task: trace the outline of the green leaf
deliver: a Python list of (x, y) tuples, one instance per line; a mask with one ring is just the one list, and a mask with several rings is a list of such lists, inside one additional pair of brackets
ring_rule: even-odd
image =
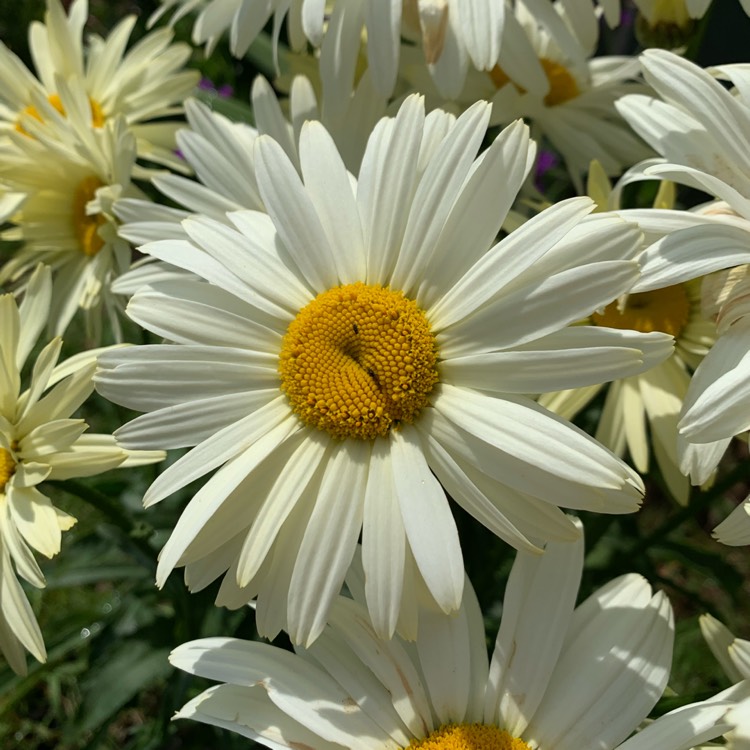
[(92, 730), (104, 723), (142, 690), (165, 678), (172, 671), (167, 659), (169, 649), (152, 649), (146, 641), (128, 640), (108, 654), (106, 662), (93, 666), (83, 687), (84, 697), (81, 713), (81, 720), (75, 730), (81, 733)]

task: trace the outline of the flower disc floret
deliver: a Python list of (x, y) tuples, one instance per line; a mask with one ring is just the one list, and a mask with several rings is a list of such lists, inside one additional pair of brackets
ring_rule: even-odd
[(683, 284), (629, 295), (626, 299), (624, 305), (619, 300), (609, 304), (602, 313), (595, 313), (592, 317), (595, 324), (620, 329), (631, 329), (646, 333), (657, 331), (666, 333), (676, 337), (680, 334), (688, 321), (690, 313), (690, 300)]
[[(104, 125), (106, 118), (102, 109), (98, 102), (89, 97), (89, 101), (92, 119), (91, 123), (93, 127), (99, 128)], [(50, 105), (63, 116), (67, 116), (63, 103), (59, 95), (55, 94), (51, 94), (47, 98)], [(42, 122), (43, 118), (35, 106), (29, 105), (22, 111), (21, 115), (28, 115)], [(18, 121), (14, 128), (25, 135), (30, 135)]]
[[(549, 82), (550, 88), (544, 99), (544, 104), (549, 107), (556, 106), (579, 96), (581, 92), (576, 79), (566, 67), (548, 58), (540, 58), (540, 63)], [(500, 66), (495, 66), (488, 74), (498, 90), (511, 81), (510, 78)], [(526, 93), (525, 89), (513, 83), (517, 90), (522, 94)]]
[(106, 218), (100, 214), (89, 215), (86, 211), (86, 206), (95, 196), (97, 190), (104, 185), (95, 175), (84, 178), (79, 184), (73, 198), (73, 227), (81, 252), (88, 257), (93, 257), (101, 250), (105, 243), (98, 233), (99, 228), (106, 223)]
[(290, 400), (293, 409), (304, 422), (339, 438), (371, 439), (384, 436), (401, 422), (412, 422), (422, 408), (428, 404), (428, 396), (438, 379), (436, 342), (423, 311), (401, 292), (377, 285), (356, 283), (333, 288), (322, 293), (300, 311), (289, 327), (283, 340), (279, 366), (283, 389)]
[(5, 486), (15, 472), (15, 467), (16, 465), (12, 455), (7, 449), (0, 448), (0, 491), (4, 491)]
[(522, 740), (511, 735), (506, 731), (495, 726), (479, 724), (449, 724), (443, 726), (423, 739), (410, 743), (408, 750), (418, 749), (423, 750), (529, 750), (529, 746)]

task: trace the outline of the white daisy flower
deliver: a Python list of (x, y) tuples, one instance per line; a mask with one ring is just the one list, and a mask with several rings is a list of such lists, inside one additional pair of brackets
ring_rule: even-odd
[(713, 699), (680, 707), (633, 735), (662, 694), (669, 676), (674, 635), (672, 608), (662, 592), (654, 594), (646, 580), (632, 573), (615, 579), (574, 608), (582, 567), (582, 540), (571, 544), (550, 543), (542, 557), (519, 552), (506, 587), (501, 624), (489, 664), (482, 615), (471, 586), (467, 583), (461, 608), (453, 617), (427, 610), (420, 611), (416, 643), (380, 640), (359, 602), (339, 597), (333, 606), (329, 625), (315, 644), (294, 654), (265, 643), (215, 637), (189, 642), (172, 651), (170, 662), (180, 670), (223, 683), (207, 689), (182, 708), (174, 718), (189, 718), (234, 732), (270, 748), (355, 748), (365, 750), (451, 750), (462, 748), (516, 750), (599, 748), (606, 750), (680, 750), (714, 738), (731, 728), (725, 717), (743, 688)]
[(504, 15), (504, 4), (485, 0), (351, 0), (344, 2), (318, 0), (162, 0), (162, 5), (150, 19), (151, 24), (170, 10), (175, 10), (171, 24), (193, 11), (200, 11), (192, 31), (195, 44), (206, 43), (209, 54), (221, 34), (229, 28), (230, 49), (235, 56), (242, 57), (267, 23), (273, 18), (273, 44), (276, 49), (284, 18), (287, 18), (288, 41), (292, 51), (303, 51), (309, 43), (319, 50), (319, 66), (325, 98), (333, 105), (345, 101), (354, 87), (360, 61), (365, 59), (376, 95), (390, 98), (397, 83), (403, 38), (416, 47), (438, 89), (448, 98), (460, 92), (471, 54), (480, 61), (496, 54)]
[[(645, 76), (662, 99), (638, 96), (625, 97), (617, 104), (625, 119), (664, 157), (641, 165), (643, 176), (673, 180), (716, 196), (720, 200), (702, 210), (713, 219), (669, 234), (650, 248), (655, 278), (667, 276), (679, 282), (750, 262), (750, 75), (744, 65), (724, 66), (714, 72), (736, 85), (733, 92), (728, 91), (706, 71), (672, 53), (652, 49), (640, 56)], [(720, 339), (695, 373), (685, 399), (679, 430), (688, 444), (726, 446), (732, 436), (750, 428), (750, 417), (744, 400), (750, 386), (750, 370), (747, 363), (750, 346), (741, 294), (728, 308), (719, 327)], [(689, 472), (694, 483), (703, 483), (720, 459), (723, 451), (713, 450), (713, 462), (703, 461), (697, 466), (683, 456), (683, 471)]]
[(256, 182), (253, 150), (258, 134), (268, 134), (279, 143), (299, 172), (298, 141), (303, 122), (312, 119), (321, 121), (332, 134), (348, 169), (355, 172), (360, 164), (367, 136), (384, 112), (386, 101), (374, 99), (370, 87), (357, 90), (347, 111), (346, 127), (332, 127), (328, 117), (321, 113), (310, 80), (298, 75), (292, 83), (289, 101), (289, 116), (285, 115), (274, 91), (261, 75), (253, 83), (251, 101), (257, 128), (241, 122), (234, 122), (194, 98), (185, 101), (185, 110), (189, 127), (177, 132), (177, 144), (185, 160), (195, 173), (195, 180), (179, 175), (162, 173), (151, 178), (152, 184), (173, 203), (184, 208), (175, 208), (141, 199), (124, 199), (117, 202), (114, 209), (123, 224), (118, 233), (134, 245), (169, 237), (186, 237), (179, 223), (192, 214), (200, 214), (231, 225), (226, 213), (243, 209), (265, 210)]
[[(493, 122), (504, 124), (517, 117), (527, 117), (534, 123), (532, 132), (544, 135), (564, 158), (574, 183), (581, 189), (581, 177), (592, 159), (599, 161), (608, 175), (619, 174), (623, 169), (647, 157), (650, 151), (633, 133), (615, 110), (614, 103), (620, 96), (643, 89), (642, 84), (635, 82), (638, 72), (635, 58), (615, 56), (594, 57), (598, 40), (598, 26), (587, 23), (588, 15), (564, 13), (564, 4), (547, 5), (543, 12), (535, 4), (516, 2), (514, 14), (508, 14), (499, 62), (489, 76), (498, 90), (493, 97)], [(534, 71), (535, 81), (530, 81), (529, 71)]]
[[(103, 313), (107, 315), (115, 339), (121, 338), (119, 316), (122, 304), (109, 288), (112, 280), (129, 268), (132, 252), (127, 242), (117, 236), (117, 221), (112, 209), (114, 200), (129, 195), (143, 195), (130, 181), (136, 154), (134, 138), (121, 117), (107, 121), (102, 129), (74, 129), (75, 119), (71, 113), (72, 122), (58, 123), (60, 127), (49, 127), (46, 122), (27, 123), (35, 137), (12, 132), (0, 146), (0, 179), (26, 197), (9, 219), (14, 226), (3, 233), (3, 238), (24, 240), (24, 246), (0, 268), (0, 284), (13, 284), (17, 292), (22, 291), (29, 274), (40, 261), (48, 264), (55, 272), (50, 329), (54, 335), (62, 335), (78, 309), (84, 310), (89, 341), (97, 342), (101, 339)], [(75, 104), (75, 98), (64, 85), (61, 89), (65, 103)], [(38, 102), (43, 109), (47, 102)]]
[(709, 614), (702, 614), (699, 619), (700, 628), (706, 642), (730, 681), (735, 683), (745, 679), (750, 679), (750, 641), (735, 637), (725, 625)]
[[(688, 501), (689, 481), (682, 471), (677, 425), (692, 373), (715, 341), (715, 324), (704, 314), (700, 278), (671, 285), (669, 278), (661, 278), (655, 287), (650, 283), (652, 258), (647, 252), (642, 263), (642, 276), (631, 292), (591, 316), (585, 323), (647, 332), (661, 331), (675, 337), (674, 355), (650, 370), (615, 381), (608, 388), (595, 437), (620, 456), (627, 450), (634, 465), (642, 473), (648, 473), (652, 445), (657, 465), (670, 493), (683, 505)], [(603, 389), (603, 384), (541, 395), (538, 403), (571, 420)], [(678, 221), (687, 225), (691, 218), (668, 208), (652, 210), (621, 211), (621, 215), (637, 223), (641, 221), (649, 241), (665, 236)], [(599, 207), (616, 207), (621, 185), (613, 191), (599, 164), (593, 163), (589, 175), (589, 194), (596, 196)], [(655, 205), (665, 206), (670, 202), (665, 195), (668, 188), (657, 193)], [(707, 221), (696, 217), (692, 219), (695, 224)], [(673, 187), (672, 183), (661, 184)]]
[[(735, 281), (727, 299), (721, 307), (717, 319), (717, 328), (720, 338), (696, 372), (685, 399), (680, 427), (687, 440), (696, 442), (699, 447), (710, 441), (716, 441), (722, 446), (721, 455), (729, 440), (727, 437), (750, 430), (750, 324), (750, 277), (746, 266), (734, 270), (745, 272), (736, 275), (742, 280)], [(727, 518), (714, 529), (714, 535), (720, 542), (734, 546), (750, 544), (750, 495)]]
[(117, 432), (125, 446), (195, 447), (158, 478), (144, 498), (149, 506), (221, 466), (189, 504), (161, 554), (157, 575), (160, 586), (175, 566), (185, 565), (188, 584), (197, 590), (228, 570), (218, 601), (236, 606), (257, 595), (259, 628), (270, 635), (285, 627), (296, 642), (310, 643), (320, 634), (362, 532), (368, 603), (378, 633), (392, 634), (421, 579), (444, 611), (458, 608), (463, 587), (461, 550), (445, 491), (507, 543), (536, 551), (542, 539), (574, 539), (579, 532), (557, 506), (617, 513), (634, 512), (644, 489), (638, 475), (586, 434), (534, 404), (524, 393), (598, 382), (638, 371), (669, 355), (670, 336), (565, 326), (622, 295), (639, 275), (634, 255), (641, 234), (614, 214), (586, 218), (593, 205), (586, 197), (557, 204), (496, 245), (495, 237), (533, 161), (534, 147), (522, 122), (506, 128), (477, 160), (491, 110), (480, 102), (456, 120), (440, 111), (425, 117), (421, 97), (411, 96), (393, 119), (382, 119), (371, 136), (357, 181), (347, 172), (327, 131), (316, 121), (304, 124), (298, 145), (302, 178), (279, 144), (264, 135), (255, 144), (256, 181), (268, 213), (246, 211), (229, 214), (236, 228), (199, 216), (182, 222), (190, 240), (166, 240), (145, 245), (143, 251), (209, 281), (158, 284), (136, 293), (127, 310), (135, 322), (175, 343), (106, 354), (97, 378), (99, 391), (111, 400), (147, 412)]
[(166, 122), (152, 123), (145, 122), (179, 113), (181, 102), (198, 83), (199, 72), (182, 69), (192, 52), (188, 44), (171, 44), (172, 32), (166, 28), (148, 35), (125, 54), (126, 43), (136, 20), (135, 16), (126, 17), (105, 40), (91, 34), (85, 46), (81, 37), (88, 17), (88, 0), (73, 0), (67, 17), (60, 0), (48, 0), (44, 23), (34, 22), (29, 29), (30, 49), (36, 71), (36, 77), (13, 52), (0, 42), (0, 131), (16, 130), (26, 132), (25, 122), (30, 118), (40, 119), (45, 116), (38, 104), (38, 99), (45, 99), (62, 117), (68, 114), (59, 89), (61, 80), (71, 86), (79, 85), (86, 98), (85, 115), (88, 125), (98, 129), (108, 120), (122, 114), (137, 140), (139, 156), (180, 168), (182, 162), (173, 154), (175, 123)]
[[(582, 177), (592, 159), (598, 160), (609, 175), (619, 174), (627, 167), (647, 157), (651, 152), (625, 123), (614, 107), (615, 101), (624, 94), (644, 90), (643, 84), (636, 82), (639, 72), (636, 58), (615, 56), (594, 57), (598, 40), (598, 23), (590, 2), (552, 3), (545, 0), (517, 0), (505, 13), (496, 64), (490, 68), (486, 59), (476, 60), (489, 72), (469, 71), (463, 91), (460, 84), (450, 92), (438, 91), (437, 102), (448, 97), (452, 109), (485, 98), (493, 103), (492, 124), (506, 124), (518, 118), (526, 118), (532, 122), (532, 135), (539, 140), (543, 135), (563, 157), (578, 191), (583, 189)], [(428, 93), (434, 89), (419, 62), (407, 54), (407, 62), (401, 72), (414, 88)]]
[(61, 480), (98, 474), (116, 467), (136, 466), (162, 459), (163, 453), (155, 451), (130, 452), (117, 446), (112, 435), (87, 434), (88, 424), (72, 416), (93, 390), (92, 379), (99, 350), (91, 350), (57, 365), (62, 343), (57, 337), (41, 350), (33, 367), (29, 387), (22, 391), (21, 371), (46, 322), (50, 308), (52, 289), (49, 269), (41, 265), (32, 275), (20, 307), (10, 293), (0, 296), (0, 464), (0, 649), (13, 670), (22, 674), (26, 672), (25, 649), (42, 663), (46, 657), (42, 635), (16, 574), (38, 588), (44, 588), (45, 580), (32, 551), (50, 558), (60, 552), (61, 532), (74, 526), (75, 518), (55, 507), (39, 487), (46, 480)]
[[(644, 172), (654, 178), (668, 179), (696, 188), (725, 201), (738, 216), (750, 221), (750, 75), (745, 65), (727, 65), (712, 69), (716, 76), (731, 81), (736, 88), (730, 92), (705, 70), (673, 53), (662, 50), (647, 50), (639, 58), (646, 80), (661, 98), (643, 95), (629, 95), (617, 102), (617, 108), (628, 122), (663, 158), (644, 164)], [(695, 106), (696, 100), (705, 106)]]
[[(729, 679), (733, 683), (750, 679), (750, 641), (735, 637), (725, 625), (709, 614), (702, 614), (699, 619), (701, 631), (709, 647)], [(746, 748), (750, 739), (750, 702), (745, 700), (727, 714), (727, 719), (737, 726), (726, 735), (727, 748)]]

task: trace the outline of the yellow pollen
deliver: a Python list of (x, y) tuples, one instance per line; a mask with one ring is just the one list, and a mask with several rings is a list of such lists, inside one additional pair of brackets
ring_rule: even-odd
[(72, 210), (73, 230), (78, 241), (80, 250), (88, 257), (93, 257), (100, 251), (104, 244), (104, 240), (98, 234), (99, 227), (106, 223), (106, 218), (101, 214), (87, 215), (86, 206), (95, 196), (96, 190), (104, 185), (96, 176), (90, 176), (83, 179), (79, 184), (73, 196), (73, 206)]
[(401, 293), (382, 286), (357, 283), (333, 288), (322, 293), (300, 311), (290, 325), (282, 342), (279, 365), (282, 389), (288, 397), (295, 413), (307, 424), (327, 432), (334, 437), (369, 439), (387, 435), (390, 429), (402, 422), (412, 422), (422, 408), (428, 404), (428, 396), (437, 381), (437, 347), (426, 317), (416, 304)]
[[(106, 119), (101, 107), (95, 100), (89, 98), (89, 102), (91, 110), (92, 120), (91, 124), (97, 128), (102, 127)], [(62, 115), (67, 116), (61, 100), (57, 94), (52, 94), (48, 96), (48, 101), (53, 108)], [(35, 106), (29, 104), (22, 112), (22, 114), (29, 115), (42, 123), (43, 119)], [(14, 128), (25, 135), (30, 135), (18, 121)]]
[(422, 740), (416, 740), (410, 744), (406, 750), (467, 750), (529, 750), (529, 746), (522, 740), (511, 735), (506, 731), (494, 726), (478, 724), (449, 724), (441, 727)]
[(0, 491), (4, 490), (5, 486), (15, 471), (15, 462), (10, 452), (6, 449), (0, 448)]
[[(540, 62), (550, 84), (550, 88), (544, 99), (545, 105), (549, 107), (561, 104), (580, 95), (580, 90), (575, 79), (565, 66), (546, 58), (541, 58)], [(499, 66), (495, 66), (488, 74), (498, 89), (510, 82), (522, 94), (526, 93), (525, 89), (512, 82), (507, 74)]]
[(623, 307), (618, 301), (609, 304), (602, 313), (596, 313), (592, 315), (593, 322), (597, 325), (621, 329), (631, 329), (646, 333), (655, 331), (667, 333), (677, 337), (687, 323), (690, 313), (690, 302), (686, 289), (682, 284), (646, 292), (632, 294), (628, 296)]

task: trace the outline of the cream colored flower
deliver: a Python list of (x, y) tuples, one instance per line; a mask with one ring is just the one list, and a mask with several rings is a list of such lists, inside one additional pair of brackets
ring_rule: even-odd
[[(115, 199), (143, 195), (130, 181), (136, 154), (134, 137), (121, 117), (108, 120), (101, 129), (92, 130), (73, 116), (55, 127), (47, 122), (29, 124), (34, 138), (14, 131), (0, 146), (0, 179), (24, 197), (8, 218), (13, 226), (2, 234), (5, 239), (23, 240), (24, 245), (0, 269), (0, 284), (11, 284), (17, 293), (22, 292), (29, 275), (40, 261), (53, 269), (54, 280), (50, 330), (55, 336), (63, 333), (79, 309), (84, 312), (88, 340), (95, 343), (102, 339), (104, 319), (108, 320), (111, 329), (110, 338), (121, 339), (119, 317), (123, 303), (109, 290), (111, 282), (130, 267), (131, 248), (125, 240), (117, 236), (117, 221), (112, 208)], [(72, 113), (76, 98), (64, 84), (60, 90)]]
[(61, 533), (71, 528), (76, 519), (55, 506), (39, 487), (46, 480), (60, 480), (94, 475), (116, 467), (136, 466), (162, 459), (163, 454), (155, 451), (130, 452), (117, 446), (112, 435), (87, 434), (88, 424), (71, 416), (92, 392), (97, 350), (89, 351), (57, 364), (62, 342), (56, 337), (41, 350), (34, 365), (28, 387), (23, 389), (21, 374), (27, 359), (47, 321), (52, 291), (49, 268), (40, 265), (31, 276), (21, 305), (9, 294), (0, 296), (0, 648), (14, 671), (26, 672), (25, 649), (41, 662), (47, 658), (42, 635), (16, 574), (38, 588), (44, 587), (45, 579), (33, 553), (37, 552), (50, 559), (60, 551)]
[[(125, 53), (125, 47), (137, 17), (130, 16), (121, 21), (106, 40), (91, 34), (84, 45), (83, 30), (88, 18), (88, 0), (73, 0), (66, 16), (61, 0), (48, 0), (44, 23), (34, 22), (29, 29), (30, 47), (36, 71), (35, 76), (12, 51), (0, 42), (0, 130), (26, 132), (28, 120), (44, 118), (51, 121), (70, 114), (68, 103), (62, 100), (60, 88), (61, 82), (82, 92), (83, 102), (79, 102), (78, 109), (89, 127), (100, 128), (109, 120), (121, 115), (136, 138), (139, 157), (181, 168), (182, 164), (174, 152), (174, 131), (177, 124), (170, 122), (148, 122), (180, 113), (181, 102), (200, 80), (198, 72), (183, 69), (192, 51), (186, 44), (171, 44), (172, 31), (164, 29), (151, 33)], [(45, 100), (55, 112), (43, 112), (39, 100)]]

